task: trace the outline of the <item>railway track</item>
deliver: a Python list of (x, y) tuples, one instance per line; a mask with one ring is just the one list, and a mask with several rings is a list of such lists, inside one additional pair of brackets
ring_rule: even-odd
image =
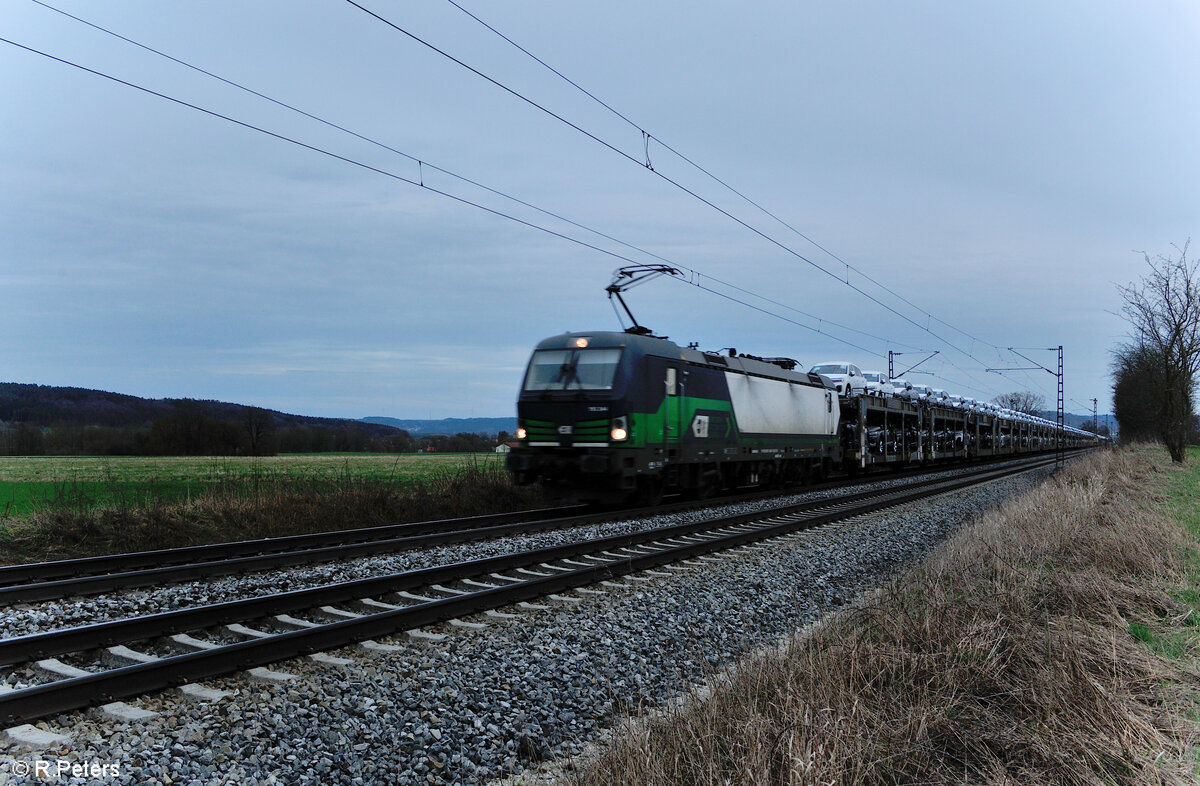
[[(595, 512), (582, 505), (392, 525), (290, 536), (6, 566), (0, 566), (0, 606), (56, 600), (71, 597), (272, 570), (302, 565), (577, 527), (613, 519), (614, 511)], [(632, 517), (682, 512), (718, 502), (728, 504), (766, 499), (796, 490), (745, 493), (702, 502), (675, 502), (648, 508), (622, 509), (618, 515)], [(804, 488), (807, 492), (846, 485), (845, 480)], [(855, 483), (869, 482), (877, 478), (861, 477)]]
[[(40, 684), (23, 684), (0, 695), (0, 727), (11, 726), (69, 711), (180, 686), (292, 658), (356, 644), (371, 649), (389, 649), (378, 638), (447, 621), (467, 625), (460, 618), (481, 613), (505, 616), (495, 610), (545, 597), (568, 602), (575, 599), (558, 593), (679, 562), (701, 564), (708, 555), (1021, 473), (1054, 463), (1044, 458), (998, 468), (982, 468), (964, 476), (919, 481), (887, 489), (856, 493), (769, 510), (602, 538), (379, 577), (0, 640), (0, 665), (57, 675), (62, 678)], [(68, 656), (88, 669), (61, 662), (58, 656)], [(115, 668), (102, 667), (102, 661), (129, 663)]]
[[(615, 516), (659, 515), (689, 510), (713, 503), (692, 501), (661, 505), (654, 508), (579, 513), (563, 516), (563, 512), (583, 510), (585, 506), (557, 508), (284, 537), (11, 566), (0, 568), (0, 606), (44, 601), (255, 572), (390, 553), (578, 527), (611, 520)], [(781, 492), (755, 492), (722, 499), (729, 503), (769, 498)]]
[(569, 526), (601, 517), (582, 514), (583, 506), (572, 506), (287, 536), (35, 563), (0, 566), (0, 605), (98, 593), (112, 590), (226, 575), (357, 556), (361, 554), (456, 542), (517, 528)]

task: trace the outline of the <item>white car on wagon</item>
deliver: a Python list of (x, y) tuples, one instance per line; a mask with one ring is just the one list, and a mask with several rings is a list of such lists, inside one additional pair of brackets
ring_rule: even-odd
[(850, 397), (860, 395), (866, 391), (866, 383), (862, 371), (857, 365), (844, 361), (817, 363), (808, 371), (829, 378), (834, 384), (839, 397)]
[(863, 375), (867, 392), (884, 397), (890, 397), (894, 395), (896, 389), (887, 376), (877, 371), (864, 371)]

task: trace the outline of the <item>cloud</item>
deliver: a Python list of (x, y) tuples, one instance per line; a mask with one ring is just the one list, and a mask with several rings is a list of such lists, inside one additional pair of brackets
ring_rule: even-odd
[[(1200, 90), (1188, 44), (1199, 27), (1195, 11), (1028, 3), (986, 9), (947, 2), (918, 7), (798, 6), (782, 3), (732, 8), (618, 4), (492, 9), (492, 21), (649, 129), (652, 166), (810, 258), (835, 270), (840, 264), (666, 150), (669, 143), (920, 308), (875, 293), (914, 321), (936, 326), (922, 311), (996, 345), (1067, 345), (1072, 397), (1107, 397), (1107, 349), (1120, 331), (1112, 285), (1137, 278), (1142, 247), (1154, 254), (1193, 235), (1200, 150), (1189, 135), (1200, 108), (1177, 98)], [(510, 411), (527, 351), (546, 334), (617, 325), (602, 288), (620, 261), (413, 187), (4, 47), (0, 147), (0, 330), (12, 337), (4, 367), (22, 380), (99, 386), (145, 394), (239, 399), (316, 414)], [(943, 374), (975, 387), (1010, 388), (921, 328), (881, 308), (676, 189), (638, 162), (646, 152), (641, 134), (446, 8), (408, 8), (406, 23), (609, 141), (636, 160), (631, 162), (364, 17), (325, 6), (182, 4), (166, 10), (130, 0), (100, 7), (68, 3), (69, 9), (412, 153), (684, 264), (818, 316), (820, 335), (674, 282), (653, 282), (628, 297), (639, 320), (679, 340), (813, 360), (859, 354), (828, 337), (833, 320), (888, 339), (865, 341), (868, 365), (900, 346), (944, 349)], [(578, 230), (221, 86), (32, 7), (17, 6), (8, 19), (12, 36), (518, 216), (575, 235)], [(991, 353), (950, 328), (934, 331), (989, 363)], [(617, 253), (643, 258), (609, 241), (579, 235)]]

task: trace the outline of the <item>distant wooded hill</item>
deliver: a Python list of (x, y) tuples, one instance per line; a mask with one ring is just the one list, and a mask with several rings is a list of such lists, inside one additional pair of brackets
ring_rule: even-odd
[[(310, 417), (232, 403), (189, 399), (147, 399), (124, 394), (78, 388), (0, 382), (0, 455), (271, 455), (276, 453), (452, 451), (459, 452), (491, 450), (494, 435), (516, 431), (516, 418), (450, 418), (438, 420), (407, 420), (385, 417), (371, 417), (358, 420)], [(1067, 425), (1079, 426), (1086, 417), (1067, 413)], [(1051, 420), (1056, 413), (1042, 413)]]
[(516, 417), (496, 418), (448, 418), (437, 420), (405, 420), (387, 417), (364, 417), (362, 422), (390, 426), (419, 435), (450, 435), (464, 433), (469, 433), (492, 436), (504, 432), (511, 434), (515, 432), (517, 425)]
[[(1069, 427), (1082, 428), (1085, 424), (1089, 424), (1093, 421), (1091, 414), (1081, 415), (1069, 412), (1064, 412), (1064, 425)], [(1106, 425), (1105, 417), (1109, 418), (1109, 427), (1114, 434), (1118, 431), (1119, 425), (1111, 415), (1107, 415), (1100, 413), (1097, 417), (1100, 428)], [(1055, 410), (1048, 410), (1037, 413), (1042, 417), (1052, 422), (1056, 421), (1057, 413)]]
[(93, 425), (119, 427), (146, 426), (163, 417), (181, 413), (202, 413), (207, 416), (225, 420), (242, 420), (250, 411), (266, 417), (277, 427), (300, 426), (353, 427), (373, 436), (386, 436), (395, 433), (395, 428), (381, 428), (358, 420), (309, 417), (243, 405), (209, 400), (187, 399), (148, 399), (124, 394), (79, 388), (10, 383), (0, 383), (0, 422), (23, 423), (44, 427), (60, 425), (85, 426)]
[(435, 438), (432, 431), (416, 438), (406, 430), (390, 424), (361, 420), (309, 417), (232, 403), (189, 399), (147, 399), (129, 395), (89, 389), (0, 382), (0, 455), (270, 455), (280, 452), (410, 452), (419, 450), (464, 451), (492, 449), (491, 441), (471, 434)]

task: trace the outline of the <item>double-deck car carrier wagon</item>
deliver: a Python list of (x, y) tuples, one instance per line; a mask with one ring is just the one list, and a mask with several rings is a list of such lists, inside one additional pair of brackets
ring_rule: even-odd
[[(931, 402), (868, 394), (842, 399), (841, 407), (843, 467), (852, 474), (880, 465), (899, 466), (910, 462), (969, 461), (984, 457), (1015, 455), (1055, 449), (1057, 438), (1055, 424), (1023, 416), (1008, 417)], [(1096, 436), (1072, 430), (1061, 435), (1065, 447), (1072, 448), (1098, 443)]]

